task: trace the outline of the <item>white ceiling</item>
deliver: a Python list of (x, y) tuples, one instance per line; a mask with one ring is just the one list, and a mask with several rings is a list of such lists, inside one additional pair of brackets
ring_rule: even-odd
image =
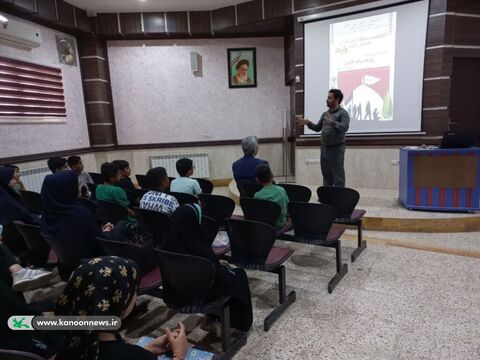
[(188, 10), (192, 11), (201, 10), (211, 10), (240, 3), (248, 1), (246, 0), (68, 0), (66, 1), (82, 9), (99, 13), (110, 12), (141, 12), (164, 11), (184, 11)]

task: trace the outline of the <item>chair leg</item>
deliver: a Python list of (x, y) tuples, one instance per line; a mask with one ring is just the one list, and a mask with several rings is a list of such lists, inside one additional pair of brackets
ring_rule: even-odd
[(362, 236), (363, 224), (361, 219), (357, 224), (358, 240), (358, 246), (351, 255), (351, 261), (354, 262), (359, 256), (367, 246), (367, 242), (363, 240)]
[(223, 353), (220, 357), (221, 360), (227, 360), (232, 358), (240, 349), (246, 343), (247, 337), (247, 333), (240, 333), (232, 339), (232, 330), (230, 324), (230, 307), (226, 304), (220, 313), (221, 331), (222, 351)]
[(276, 320), (280, 317), (283, 312), (296, 300), (296, 291), (291, 291), (287, 296), (287, 293), (285, 267), (282, 265), (271, 272), (278, 274), (279, 278), (279, 303), (264, 320), (264, 331), (268, 331)]
[(231, 337), (230, 316), (230, 310), (228, 305), (222, 309), (221, 317), (220, 315), (221, 325), (221, 331), (222, 347), (222, 351), (226, 353), (229, 348), (231, 343)]
[(344, 276), (348, 271), (348, 265), (346, 264), (342, 264), (341, 251), (341, 242), (339, 241), (338, 240), (335, 246), (336, 254), (336, 270), (337, 272), (328, 284), (328, 293), (332, 293), (335, 288)]

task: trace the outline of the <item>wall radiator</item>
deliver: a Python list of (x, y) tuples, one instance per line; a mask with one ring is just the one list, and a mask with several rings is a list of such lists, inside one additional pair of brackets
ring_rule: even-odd
[(182, 158), (188, 158), (192, 160), (195, 167), (193, 177), (202, 178), (209, 178), (209, 168), (208, 153), (199, 153), (195, 154), (176, 154), (156, 156), (150, 156), (150, 164), (151, 168), (160, 166), (165, 168), (169, 177), (177, 177), (179, 176), (176, 169), (176, 161)]
[(52, 174), (48, 167), (42, 167), (38, 168), (23, 170), (19, 173), (21, 174), (21, 179), (25, 186), (26, 190), (32, 191), (40, 193), (41, 189), (44, 179), (47, 175)]

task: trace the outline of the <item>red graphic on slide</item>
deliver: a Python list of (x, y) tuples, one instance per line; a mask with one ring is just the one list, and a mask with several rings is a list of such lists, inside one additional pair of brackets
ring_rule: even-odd
[(393, 109), (392, 95), (390, 92), (390, 67), (380, 67), (378, 68), (373, 68), (339, 72), (338, 75), (338, 83), (339, 87), (345, 95), (344, 106), (349, 113), (352, 120), (365, 121), (392, 121)]
[(339, 89), (341, 89), (347, 99), (352, 96), (353, 91), (363, 84), (368, 86), (376, 92), (383, 99), (388, 93), (390, 85), (390, 69), (387, 65), (387, 67), (372, 68), (338, 72), (338, 83)]

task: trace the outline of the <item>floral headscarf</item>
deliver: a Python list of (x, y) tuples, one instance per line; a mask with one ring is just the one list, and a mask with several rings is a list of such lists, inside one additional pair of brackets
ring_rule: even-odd
[[(131, 302), (136, 292), (139, 280), (136, 262), (113, 256), (107, 256), (84, 260), (72, 274), (64, 291), (57, 299), (55, 313), (56, 315), (79, 316), (87, 315), (94, 316), (116, 316), (121, 317)], [(64, 350), (59, 353), (61, 359), (98, 359), (99, 353), (99, 342), (97, 331), (67, 331)]]

